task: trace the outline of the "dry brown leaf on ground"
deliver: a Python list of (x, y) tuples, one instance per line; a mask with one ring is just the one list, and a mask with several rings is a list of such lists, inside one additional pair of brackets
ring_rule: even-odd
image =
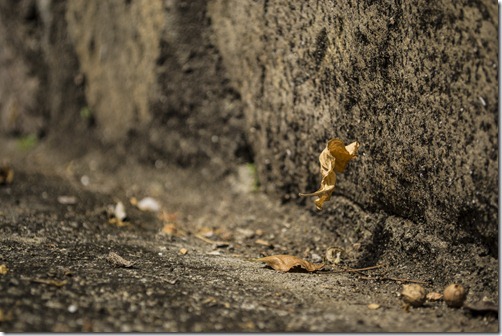
[(4, 275), (8, 273), (8, 269), (9, 270), (5, 264), (1, 264), (0, 267), (0, 275)]
[(442, 299), (443, 298), (443, 294), (436, 292), (430, 292), (426, 295), (426, 299), (429, 301), (438, 301)]
[(324, 263), (320, 264), (314, 264), (297, 257), (289, 255), (275, 255), (256, 259), (256, 261), (264, 262), (275, 270), (283, 272), (287, 272), (293, 268), (299, 266), (309, 272), (313, 272), (322, 269), (325, 265)]
[(368, 309), (372, 310), (376, 310), (380, 308), (381, 306), (380, 304), (372, 303), (371, 303), (367, 305)]
[(359, 142), (354, 142), (346, 146), (344, 144), (342, 140), (336, 138), (328, 141), (326, 148), (321, 153), (319, 157), (320, 167), (322, 179), (320, 188), (315, 193), (299, 193), (299, 196), (305, 197), (312, 196), (319, 196), (314, 202), (318, 210), (322, 210), (324, 202), (329, 201), (334, 190), (336, 182), (336, 173), (343, 173), (349, 161), (356, 157), (359, 146)]
[(134, 263), (127, 260), (122, 257), (116, 253), (114, 252), (109, 252), (108, 256), (106, 258), (107, 260), (116, 266), (121, 267), (129, 268), (134, 266)]
[(42, 284), (55, 286), (57, 287), (61, 287), (65, 286), (68, 282), (67, 280), (63, 280), (45, 279), (38, 279), (40, 278), (32, 279), (26, 279), (25, 277), (25, 280), (29, 280), (29, 281)]
[(14, 178), (14, 171), (11, 167), (6, 164), (5, 164), (1, 166), (0, 167), (0, 185), (7, 185), (12, 183)]

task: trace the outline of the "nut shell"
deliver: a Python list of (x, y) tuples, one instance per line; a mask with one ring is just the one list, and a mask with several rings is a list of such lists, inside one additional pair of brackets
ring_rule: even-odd
[(401, 294), (403, 301), (408, 304), (414, 307), (419, 307), (423, 305), (426, 299), (426, 294), (425, 289), (421, 286), (417, 284), (411, 284), (407, 285), (403, 285), (403, 288)]
[(462, 306), (466, 298), (466, 294), (467, 294), (463, 286), (458, 284), (451, 284), (445, 288), (444, 293), (444, 300), (449, 307), (458, 308)]

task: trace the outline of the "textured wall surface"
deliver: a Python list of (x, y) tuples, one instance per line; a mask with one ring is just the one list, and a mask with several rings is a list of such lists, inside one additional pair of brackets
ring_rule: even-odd
[[(0, 50), (0, 130), (7, 133), (26, 132), (36, 133), (41, 131), (45, 125), (44, 117), (47, 113), (47, 109), (40, 110), (42, 98), (40, 94), (40, 71), (36, 72), (37, 66), (42, 62), (35, 56), (41, 52), (39, 41), (44, 33), (39, 29), (39, 24), (36, 19), (34, 3), (27, 1), (21, 1), (15, 4), (0, 3), (0, 35), (2, 43)], [(17, 15), (13, 15), (12, 11), (17, 11)]]
[(84, 87), (79, 75), (79, 63), (68, 35), (65, 17), (67, 1), (36, 0), (23, 0), (14, 2), (1, 2), (0, 7), (0, 40), (2, 44), (0, 51), (0, 130), (6, 133), (31, 134), (42, 136), (48, 133), (58, 133), (69, 129), (71, 134), (78, 129), (83, 131), (87, 131), (87, 125), (79, 117), (80, 108), (85, 105)]
[(217, 42), (235, 86), (241, 93), (261, 181), (265, 189), (275, 191), (285, 199), (295, 198), (298, 191), (316, 191), (319, 182), (317, 157), (330, 137), (340, 137), (347, 142), (360, 141), (359, 158), (351, 162), (345, 174), (339, 177), (335, 193), (346, 196), (366, 209), (382, 209), (387, 213), (422, 223), (441, 236), (452, 234), (454, 225), (469, 231), (472, 240), (485, 240), (495, 254), (498, 204), (498, 101), (497, 6), (492, 1), (420, 2), (385, 1), (299, 2), (238, 2), (218, 0), (209, 5)]
[(157, 93), (155, 72), (156, 60), (159, 54), (159, 43), (164, 18), (162, 3), (158, 1), (144, 2), (104, 1), (69, 1), (66, 16), (68, 31), (72, 38), (86, 82), (86, 96), (90, 106), (95, 113), (97, 123), (102, 127), (105, 139), (110, 140), (124, 139), (130, 129), (141, 127), (151, 119), (150, 101)]
[[(229, 85), (221, 69), (221, 60), (209, 38), (211, 32), (204, 2), (163, 1), (69, 1), (66, 16), (68, 30), (74, 42), (82, 73), (85, 77), (87, 101), (96, 118), (97, 124), (106, 142), (126, 142), (132, 137), (140, 137), (150, 148), (145, 150), (141, 145), (135, 144), (145, 156), (153, 156), (147, 152), (161, 153), (155, 157), (161, 157), (165, 154), (182, 164), (222, 159), (220, 157), (233, 156), (240, 150), (245, 152), (242, 112), (238, 109), (239, 99)], [(232, 139), (225, 138), (232, 133)]]
[(402, 250), (424, 260), (428, 257), (415, 252), (469, 244), (483, 248), (481, 254), (497, 255), (498, 190), (498, 91), (497, 4), (489, 0), (445, 2), (363, 1), (181, 1), (82, 1), (26, 0), (1, 4), (0, 36), (6, 48), (0, 49), (0, 128), (5, 131), (61, 133), (65, 130), (87, 129), (78, 113), (87, 105), (95, 119), (95, 135), (104, 143), (121, 145), (130, 152), (149, 160), (164, 160), (204, 167), (210, 162), (229, 168), (236, 158), (255, 161), (262, 189), (286, 201), (313, 207), (310, 200), (298, 199), (297, 193), (317, 190), (319, 180), (318, 156), (329, 138), (338, 137), (347, 142), (360, 141), (359, 155), (338, 178), (333, 201), (319, 215), (321, 224), (340, 230), (340, 236), (359, 235), (351, 228), (356, 224), (368, 231), (367, 260), (379, 257), (369, 253), (380, 247), (380, 253)]

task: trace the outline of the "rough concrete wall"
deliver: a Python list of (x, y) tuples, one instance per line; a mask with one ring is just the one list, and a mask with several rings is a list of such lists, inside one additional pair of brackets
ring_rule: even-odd
[(98, 1), (69, 1), (66, 16), (69, 32), (74, 43), (81, 70), (85, 78), (86, 98), (96, 120), (98, 132), (106, 143), (126, 143), (129, 150), (149, 160), (174, 161), (184, 165), (206, 163), (213, 160), (222, 167), (226, 165), (224, 158), (246, 155), (247, 149), (243, 132), (243, 117), (238, 107), (239, 98), (229, 85), (221, 66), (221, 58), (209, 38), (211, 32), (204, 1)]
[(0, 7), (0, 40), (2, 44), (0, 51), (0, 131), (7, 133), (44, 135), (48, 133), (58, 133), (70, 129), (73, 135), (76, 129), (87, 130), (87, 123), (80, 118), (79, 113), (81, 107), (85, 105), (85, 100), (82, 83), (79, 79), (78, 61), (68, 36), (64, 17), (66, 10), (66, 1), (37, 0), (24, 0), (12, 2), (1, 2)]
[(227, 169), (236, 157), (239, 160), (251, 160), (244, 130), (244, 121), (239, 94), (229, 84), (227, 71), (233, 70), (223, 68), (221, 57), (212, 39), (213, 32), (210, 19), (207, 14), (206, 1), (166, 1), (164, 9), (164, 29), (160, 42), (161, 51), (157, 63), (157, 82), (161, 95), (153, 104), (154, 124), (145, 135), (151, 145), (150, 152), (154, 149), (158, 158), (162, 160), (174, 160), (182, 165), (200, 164), (204, 168), (209, 162)]
[(497, 53), (497, 6), (493, 1), (417, 2), (388, 1), (242, 2), (215, 0), (208, 5), (215, 32), (215, 39), (236, 89), (241, 93), (262, 186), (286, 199), (296, 199), (298, 191), (316, 191), (319, 181), (318, 156), (330, 137), (339, 137), (348, 142), (358, 140), (361, 144), (359, 156), (338, 179), (335, 195), (343, 195), (368, 210), (382, 209), (388, 214), (410, 219), (428, 227), (430, 232), (457, 243), (465, 239), (483, 244), (496, 254), (498, 198)]
[(150, 101), (157, 94), (155, 71), (155, 63), (159, 53), (159, 42), (164, 18), (162, 2), (158, 1), (139, 2), (117, 1), (76, 1), (69, 1), (66, 16), (68, 31), (73, 41), (82, 72), (85, 76), (87, 100), (105, 140), (110, 141), (124, 140), (131, 129), (137, 129), (146, 124), (151, 118)]
[(39, 69), (42, 61), (39, 57), (41, 51), (39, 41), (43, 33), (40, 28), (40, 21), (36, 14), (35, 1), (21, 1), (11, 4), (4, 2), (0, 3), (0, 39), (2, 47), (0, 49), (0, 130), (9, 133), (37, 133), (42, 132), (45, 125), (44, 115), (47, 111), (42, 104), (43, 97), (40, 93), (41, 89), (42, 75)]

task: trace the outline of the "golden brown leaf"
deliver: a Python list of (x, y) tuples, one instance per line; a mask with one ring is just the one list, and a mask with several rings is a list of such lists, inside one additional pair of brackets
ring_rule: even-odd
[(265, 240), (261, 239), (257, 239), (256, 241), (255, 239), (255, 243), (260, 245), (269, 247), (273, 245), (269, 242)]
[(379, 309), (381, 307), (380, 304), (372, 303), (367, 305), (368, 309), (373, 310)]
[(443, 297), (444, 296), (440, 293), (436, 292), (430, 292), (426, 295), (426, 299), (429, 301), (438, 301), (442, 299)]
[(8, 269), (9, 270), (5, 264), (1, 264), (0, 267), (0, 275), (4, 275), (8, 273)]
[(257, 259), (256, 261), (264, 262), (269, 266), (278, 271), (284, 272), (288, 272), (290, 270), (294, 267), (299, 266), (308, 271), (309, 272), (313, 272), (322, 269), (325, 265), (324, 263), (320, 264), (314, 264), (294, 256), (288, 255), (274, 255)]
[(320, 167), (322, 180), (320, 188), (315, 193), (301, 193), (298, 195), (303, 197), (312, 196), (319, 196), (314, 202), (318, 210), (321, 210), (324, 202), (329, 201), (334, 190), (336, 182), (336, 173), (343, 173), (349, 161), (356, 157), (359, 146), (359, 142), (354, 142), (346, 146), (344, 144), (342, 140), (336, 138), (328, 141), (326, 148), (321, 153), (319, 157)]
[(5, 313), (1, 308), (0, 310), (0, 325), (3, 322), (7, 322), (12, 320), (13, 318), (13, 314), (11, 309), (8, 313)]
[(173, 236), (177, 234), (178, 232), (178, 230), (175, 224), (173, 223), (168, 223), (164, 225), (162, 230), (161, 232), (170, 236)]

